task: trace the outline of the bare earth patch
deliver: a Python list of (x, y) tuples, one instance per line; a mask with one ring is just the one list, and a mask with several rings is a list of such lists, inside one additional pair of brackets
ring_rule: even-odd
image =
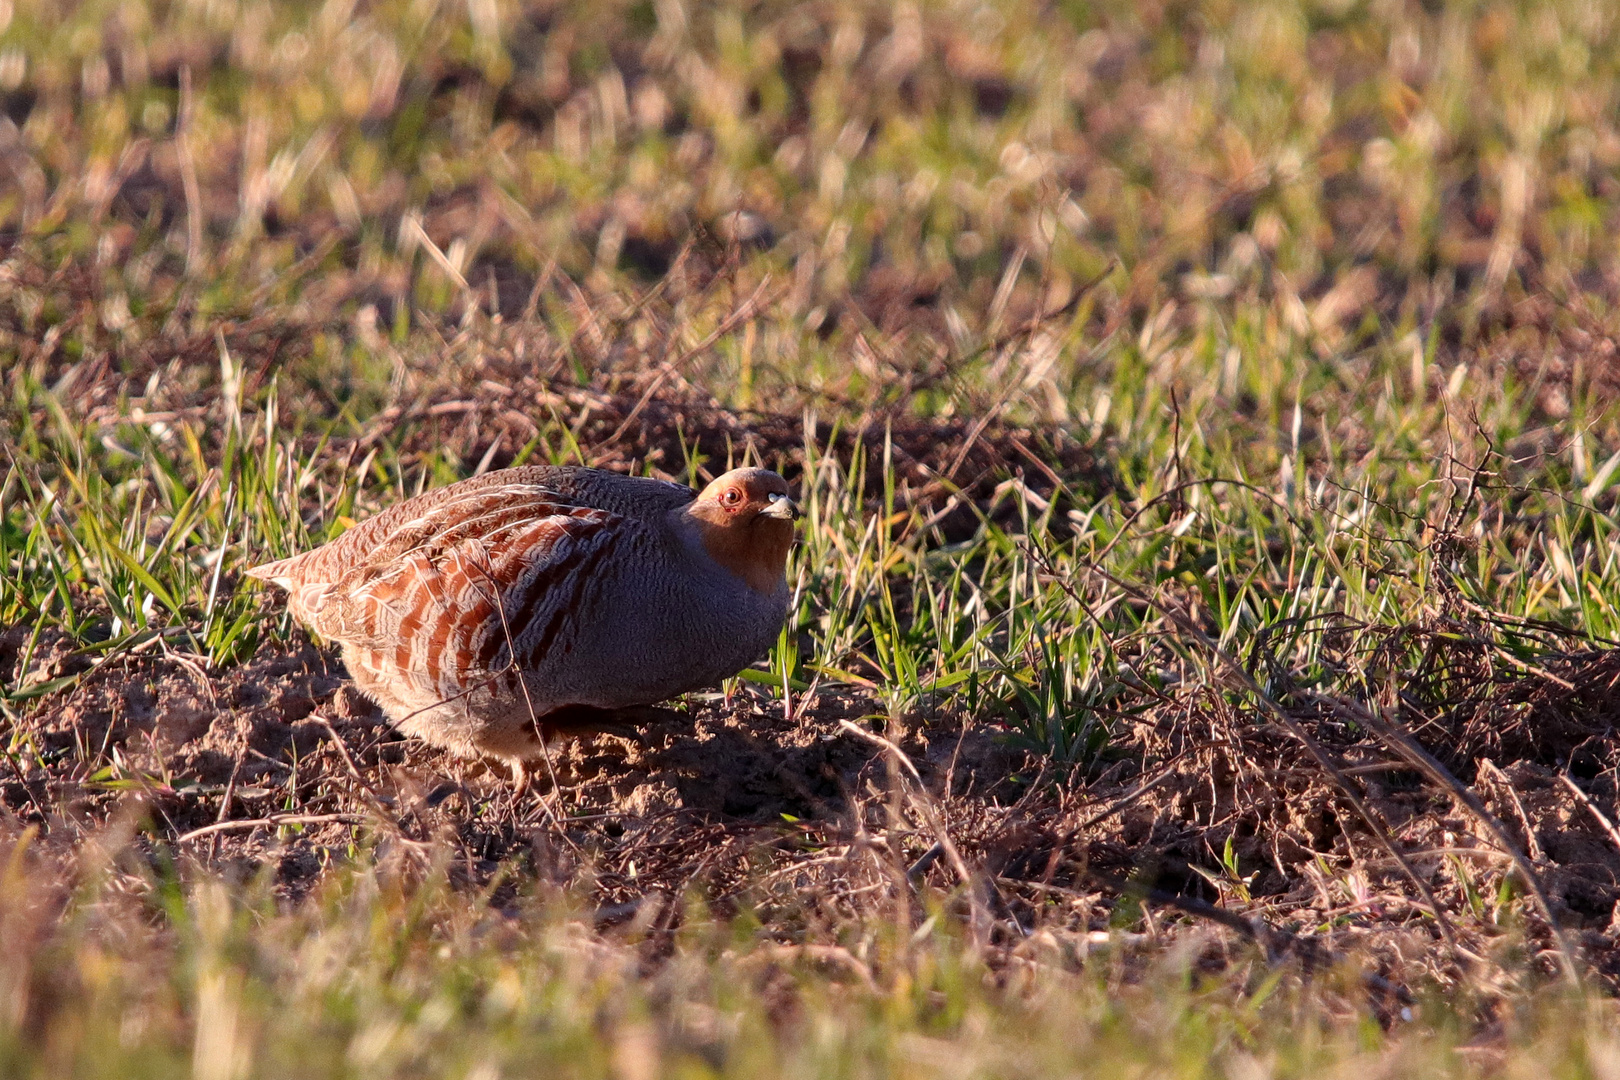
[[(859, 693), (821, 691), (784, 702), (750, 685), (627, 716), (626, 732), (556, 745), (542, 793), (515, 800), (503, 769), (453, 759), (398, 735), (348, 686), (333, 655), (310, 644), (266, 647), (241, 667), (211, 673), (180, 655), (122, 656), (36, 705), (23, 730), (39, 767), (0, 783), (6, 815), (66, 842), (133, 813), (143, 819), (144, 847), (244, 876), (269, 871), (290, 901), (361, 849), (408, 862), (451, 851), (456, 879), (500, 899), (530, 881), (574, 889), (594, 902), (604, 925), (631, 918), (651, 900), (666, 931), (680, 920), (669, 899), (691, 895), (725, 911), (744, 903), (786, 941), (835, 940), (839, 925), (908, 889), (943, 889), (991, 944), (1013, 945), (1035, 932), (1085, 941), (1143, 901), (1172, 917), (1210, 902), (1331, 950), (1366, 949), (1399, 957), (1402, 941), (1438, 941), (1436, 923), (1414, 883), (1286, 730), (1200, 690), (1147, 693), (1116, 715), (1114, 749), (1088, 773), (1062, 774), (1023, 749), (1001, 726), (926, 713), (886, 722)], [(1572, 652), (1542, 671), (1466, 669), (1467, 643), (1449, 661), (1469, 691), (1429, 724), (1410, 723), (1432, 753), (1456, 764), (1532, 862), (1558, 919), (1590, 964), (1609, 978), (1620, 977), (1614, 910), (1620, 894), (1620, 846), (1597, 815), (1616, 803), (1612, 689), (1619, 670), (1611, 652)], [(1554, 944), (1544, 925), (1500, 926), (1483, 917), (1478, 896), (1523, 888), (1478, 820), (1353, 726), (1302, 711), (1471, 949), (1484, 955), (1521, 939), (1550, 971)], [(84, 659), (52, 654), (47, 641), (34, 660), (69, 672)], [(86, 776), (85, 760), (114, 763)]]

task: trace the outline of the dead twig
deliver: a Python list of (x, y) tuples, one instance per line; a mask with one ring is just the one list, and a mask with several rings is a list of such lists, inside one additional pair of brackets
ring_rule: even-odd
[[(935, 834), (937, 843), (964, 885), (971, 885), (973, 876), (933, 810), (931, 803), (920, 799), (931, 829)], [(926, 797), (926, 790), (919, 772), (906, 754), (894, 743), (885, 737), (866, 730), (848, 720), (840, 719), (839, 723), (841, 727), (883, 748), (913, 778)]]
[[(1428, 885), (1397, 846), (1394, 840), (1323, 746), (1277, 702), (1265, 692), (1241, 664), (1205, 634), (1197, 624), (1177, 609), (1095, 565), (1085, 568), (1113, 584), (1140, 602), (1158, 610), (1177, 627), (1205, 648), (1236, 681), (1271, 713), (1332, 780), (1381, 845), (1394, 857), (1434, 914), (1437, 926), (1449, 946), (1459, 942), (1455, 929)], [(1065, 591), (1078, 600), (1078, 592), (1065, 576), (1060, 574), (1043, 552), (1030, 548), (1031, 554), (1041, 562)]]
[(1406, 733), (1371, 710), (1356, 703), (1324, 695), (1310, 694), (1311, 699), (1322, 703), (1343, 717), (1371, 732), (1390, 749), (1451, 793), (1492, 835), (1523, 878), (1545, 921), (1555, 944), (1563, 974), (1568, 981), (1577, 986), (1581, 983), (1579, 968), (1573, 952), (1554, 916), (1547, 896), (1530, 862), (1512, 841), (1502, 823), (1486, 809), (1478, 796)]
[(1132, 804), (1139, 798), (1175, 774), (1167, 768), (1157, 776), (1141, 784), (1077, 825), (1071, 831), (1071, 835), (1101, 823), (1116, 813)]
[(192, 73), (189, 65), (182, 65), (179, 70), (179, 106), (175, 136), (187, 213), (186, 275), (190, 279), (202, 270), (204, 222), (201, 193), (190, 137), (194, 114), (194, 105)]
[(1505, 788), (1524, 832), (1528, 853), (1531, 859), (1537, 862), (1545, 862), (1545, 856), (1522, 802), (1510, 778), (1491, 760), (1482, 758), (1480, 762), (1480, 771), (1489, 771), (1496, 781)]
[[(940, 818), (917, 769), (900, 747), (885, 737), (866, 730), (848, 720), (839, 719), (840, 727), (884, 749), (895, 763), (911, 776), (916, 783), (917, 793), (913, 800), (936, 838), (936, 843), (968, 893), (972, 909), (973, 923), (978, 927), (987, 917), (987, 913), (981, 909), (982, 901), (975, 888), (976, 876), (970, 871)], [(914, 865), (908, 872), (908, 877), (921, 874)]]
[(1620, 849), (1620, 829), (1596, 805), (1588, 794), (1579, 788), (1566, 770), (1559, 775), (1559, 779), (1576, 797), (1602, 826), (1618, 849)]
[(330, 741), (344, 762), (352, 777), (358, 782), (374, 808), (380, 808), (381, 804), (380, 798), (374, 787), (365, 779), (349, 752), (345, 743), (330, 721), (323, 715), (316, 713), (311, 718), (323, 726), (330, 737)]
[(336, 823), (355, 825), (362, 824), (367, 820), (365, 816), (351, 813), (334, 813), (330, 814), (277, 814), (262, 818), (220, 821), (183, 833), (175, 839), (177, 844), (223, 832), (248, 830), (264, 827), (280, 827), (286, 825), (302, 825)]
[[(1261, 948), (1270, 964), (1275, 964), (1288, 955), (1299, 957), (1308, 963), (1322, 965), (1331, 964), (1339, 959), (1339, 955), (1314, 938), (1303, 937), (1272, 926), (1260, 918), (1248, 918), (1199, 899), (1147, 886), (1087, 868), (1082, 873), (1100, 887), (1144, 902), (1172, 908), (1194, 917), (1208, 920), (1230, 929)], [(1368, 988), (1390, 996), (1403, 1004), (1410, 1004), (1415, 1000), (1407, 989), (1373, 973), (1364, 973), (1361, 980)], [(1018, 879), (1000, 878), (1007, 886), (1032, 888), (1039, 891), (1090, 899), (1082, 893), (1049, 884)]]

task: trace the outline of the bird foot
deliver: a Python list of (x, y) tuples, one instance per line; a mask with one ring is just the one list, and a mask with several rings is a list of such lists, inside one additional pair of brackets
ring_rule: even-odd
[(591, 706), (575, 705), (563, 707), (540, 718), (539, 725), (548, 742), (555, 737), (586, 737), (597, 734), (607, 734), (635, 741), (640, 741), (641, 733), (638, 729), (656, 724), (685, 719), (682, 713), (658, 706), (632, 706), (615, 709), (608, 709)]
[(690, 723), (691, 718), (686, 714), (664, 706), (656, 705), (644, 705), (627, 707), (614, 712), (615, 717), (619, 719), (621, 723), (634, 725), (638, 727), (647, 727), (659, 724), (677, 722)]
[(514, 784), (514, 799), (520, 799), (527, 795), (532, 787), (533, 775), (525, 760), (513, 758), (510, 762), (513, 774)]

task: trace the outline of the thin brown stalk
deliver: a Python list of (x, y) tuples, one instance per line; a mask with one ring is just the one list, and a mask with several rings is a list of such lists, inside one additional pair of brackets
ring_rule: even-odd
[[(1455, 929), (1428, 885), (1421, 877), (1324, 747), (1313, 737), (1274, 699), (1266, 693), (1240, 663), (1206, 635), (1196, 623), (1172, 606), (1125, 582), (1093, 564), (1086, 568), (1142, 602), (1158, 610), (1175, 625), (1209, 652), (1304, 748), (1321, 769), (1329, 776), (1378, 841), (1397, 861), (1434, 913), (1437, 926), (1449, 945), (1457, 942)], [(1067, 592), (1074, 588), (1048, 562), (1048, 567)]]
[(249, 830), (261, 827), (277, 827), (288, 825), (339, 823), (355, 825), (362, 824), (368, 819), (363, 815), (348, 813), (333, 813), (329, 814), (283, 814), (271, 815), (263, 818), (220, 821), (186, 832), (177, 837), (176, 844), (223, 832)]
[(1568, 773), (1560, 773), (1559, 779), (1577, 798), (1603, 827), (1617, 848), (1620, 849), (1620, 829), (1596, 805), (1589, 795), (1578, 787)]
[(1523, 878), (1553, 937), (1565, 979), (1575, 985), (1580, 985), (1580, 971), (1573, 952), (1554, 916), (1546, 893), (1530, 862), (1512, 841), (1502, 823), (1487, 810), (1476, 794), (1406, 733), (1368, 708), (1337, 698), (1312, 694), (1312, 698), (1326, 705), (1343, 717), (1370, 731), (1390, 749), (1451, 793), (1492, 835)]
[[(936, 839), (936, 843), (968, 893), (975, 927), (988, 918), (981, 908), (982, 902), (975, 889), (975, 875), (971, 872), (951, 838), (928, 793), (918, 770), (899, 746), (887, 738), (864, 729), (848, 720), (839, 719), (840, 727), (884, 749), (893, 761), (912, 777), (916, 784), (917, 791), (913, 800)], [(914, 870), (907, 873), (910, 877)]]
[(1505, 788), (1524, 832), (1529, 856), (1533, 861), (1540, 862), (1545, 861), (1545, 856), (1522, 802), (1510, 778), (1493, 762), (1488, 759), (1481, 759), (1479, 768), (1483, 771), (1489, 771), (1496, 781)]
[(179, 70), (179, 107), (175, 138), (187, 211), (187, 238), (186, 271), (188, 277), (193, 277), (202, 270), (204, 225), (201, 193), (190, 136), (194, 113), (194, 102), (191, 67), (183, 64)]

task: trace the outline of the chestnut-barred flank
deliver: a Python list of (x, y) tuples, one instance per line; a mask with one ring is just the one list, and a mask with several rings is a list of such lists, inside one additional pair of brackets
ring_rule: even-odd
[(432, 491), (390, 508), (317, 550), (247, 571), (288, 590), (291, 614), (324, 638), (340, 643), (351, 677), (407, 733), (468, 756), (491, 754), (521, 764), (540, 753), (542, 736), (568, 727), (581, 710), (622, 708), (650, 703), (719, 682), (759, 658), (774, 643), (787, 609), (784, 569), (798, 512), (780, 475), (758, 468), (732, 470), (697, 494), (685, 486), (580, 468), (536, 466), (499, 471)]

